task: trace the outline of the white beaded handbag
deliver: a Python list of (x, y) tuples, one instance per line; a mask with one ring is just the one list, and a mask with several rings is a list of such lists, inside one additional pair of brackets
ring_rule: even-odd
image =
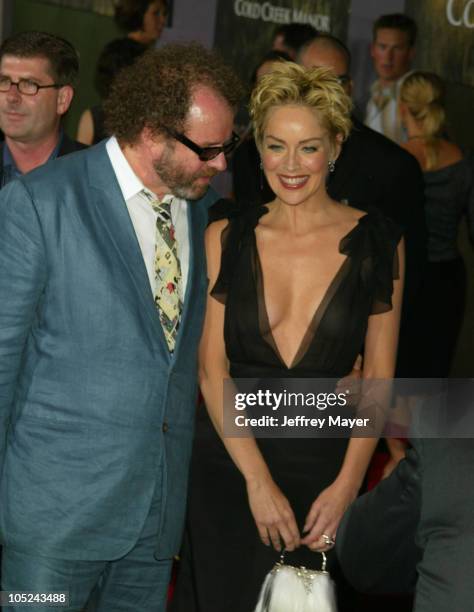
[(322, 570), (309, 570), (304, 567), (297, 567), (285, 564), (283, 551), (279, 560), (267, 575), (262, 587), (257, 605), (254, 612), (337, 612), (334, 583), (326, 569), (326, 555), (322, 552)]

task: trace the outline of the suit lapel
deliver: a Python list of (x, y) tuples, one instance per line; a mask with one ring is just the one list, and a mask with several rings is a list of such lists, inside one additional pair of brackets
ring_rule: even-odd
[(200, 254), (196, 247), (197, 237), (196, 203), (188, 201), (187, 212), (188, 231), (189, 241), (189, 259), (188, 276), (183, 307), (174, 354), (175, 356), (178, 354), (186, 328), (192, 296), (200, 264), (199, 260)]
[(202, 200), (188, 202), (187, 210), (188, 234), (190, 243), (188, 277), (181, 322), (173, 357), (170, 355), (151, 291), (148, 277), (142, 254), (128, 210), (114, 172), (103, 141), (90, 149), (87, 159), (90, 183), (94, 193), (94, 203), (104, 227), (104, 232), (113, 246), (117, 257), (122, 263), (154, 331), (160, 342), (162, 352), (170, 361), (175, 358), (185, 337), (191, 314), (192, 304), (203, 268), (204, 249), (203, 234), (207, 218), (207, 209), (218, 199), (216, 194), (211, 188)]
[(106, 144), (102, 143), (89, 150), (91, 154), (88, 158), (88, 167), (91, 186), (93, 190), (94, 205), (95, 205), (104, 228), (104, 233), (112, 244), (116, 253), (116, 258), (120, 260), (141, 303), (144, 312), (148, 318), (152, 328), (160, 339), (164, 349), (169, 359), (169, 353), (154, 302), (145, 265), (138, 241), (121, 191), (104, 145)]
[(203, 261), (205, 257), (204, 246), (204, 230), (206, 225), (208, 213), (208, 208), (218, 199), (216, 193), (210, 188), (205, 197), (198, 201), (188, 201), (187, 211), (188, 229), (188, 234), (190, 243), (189, 254), (189, 268), (187, 285), (181, 321), (174, 353), (175, 357), (179, 354), (181, 344), (186, 342), (186, 337), (196, 296), (196, 291), (199, 287), (205, 266)]

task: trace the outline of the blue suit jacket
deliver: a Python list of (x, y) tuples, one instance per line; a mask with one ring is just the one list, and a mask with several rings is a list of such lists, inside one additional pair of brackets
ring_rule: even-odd
[(188, 206), (190, 265), (183, 315), (175, 352), (170, 357), (156, 311), (143, 259), (128, 212), (103, 143), (98, 146), (57, 160), (6, 186), (0, 193), (0, 527), (4, 543), (20, 550), (71, 559), (115, 559), (130, 551), (139, 536), (155, 492), (159, 492), (161, 503), (157, 558), (169, 558), (178, 551), (181, 537), (196, 396), (196, 350), (201, 331), (207, 284), (203, 240), (208, 207), (217, 197), (212, 193)]

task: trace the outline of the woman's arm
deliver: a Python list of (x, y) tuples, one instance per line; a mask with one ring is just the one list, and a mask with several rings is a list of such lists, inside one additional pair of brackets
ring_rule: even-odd
[[(309, 511), (303, 531), (307, 533), (302, 542), (314, 550), (325, 550), (329, 547), (324, 542), (322, 535), (324, 534), (332, 538), (336, 535), (338, 525), (346, 509), (356, 497), (361, 485), (374, 450), (378, 441), (376, 437), (358, 438), (354, 437), (350, 439), (341, 469), (335, 481), (318, 496)], [(401, 240), (398, 249), (400, 278), (394, 281), (394, 287), (392, 299), (393, 308), (387, 312), (370, 316), (365, 341), (363, 379), (392, 379), (395, 369), (404, 275), (404, 244)]]
[[(223, 381), (230, 378), (229, 367), (224, 344), (224, 318), (225, 306), (208, 294), (203, 333), (199, 349), (199, 376), (201, 389), (209, 415), (230, 456), (246, 481), (250, 507), (262, 541), (268, 546), (271, 542), (278, 551), (281, 546), (281, 537), (287, 550), (292, 550), (299, 545), (300, 538), (293, 512), (288, 501), (274, 482), (263, 457), (250, 430), (247, 438), (232, 438), (223, 436)], [(210, 289), (214, 286), (220, 269), (221, 249), (221, 234), (227, 223), (225, 220), (211, 224), (206, 233), (206, 254)]]

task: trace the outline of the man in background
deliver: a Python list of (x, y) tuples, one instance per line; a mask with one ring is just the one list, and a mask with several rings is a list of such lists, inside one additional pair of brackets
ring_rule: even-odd
[(390, 14), (379, 17), (373, 25), (373, 41), (371, 47), (371, 54), (378, 79), (371, 86), (370, 97), (366, 110), (365, 123), (370, 127), (398, 143), (405, 141), (406, 137), (401, 123), (398, 111), (398, 103), (399, 91), (404, 78), (409, 73), (414, 56), (417, 31), (417, 25), (411, 18), (403, 14)]
[(317, 30), (309, 24), (292, 23), (290, 24), (285, 24), (276, 28), (273, 36), (272, 49), (276, 51), (281, 51), (287, 53), (292, 60), (296, 60), (296, 57), (300, 49), (305, 43), (313, 38), (317, 35)]
[(70, 107), (78, 80), (79, 64), (77, 52), (69, 42), (62, 38), (51, 34), (34, 31), (26, 31), (14, 35), (4, 41), (0, 47), (0, 128), (6, 137), (0, 148), (0, 186), (59, 156), (84, 148), (84, 146), (68, 138), (61, 128), (61, 120)]

